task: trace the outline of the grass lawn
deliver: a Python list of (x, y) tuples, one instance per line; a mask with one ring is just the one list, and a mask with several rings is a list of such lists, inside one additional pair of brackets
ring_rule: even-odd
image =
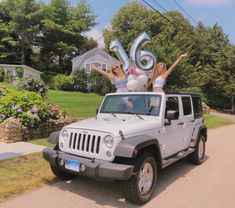
[(204, 115), (205, 122), (207, 126), (209, 129), (213, 128), (217, 128), (223, 126), (232, 124), (233, 122), (228, 119), (219, 117), (218, 116), (210, 115)]
[(49, 90), (48, 95), (48, 100), (54, 104), (58, 104), (59, 105), (61, 109), (65, 110), (70, 116), (75, 117), (88, 117), (95, 116), (96, 110), (100, 105), (102, 101), (103, 97), (93, 93), (86, 94), (88, 93), (72, 92), (59, 91), (53, 90)]
[(48, 162), (43, 159), (40, 152), (39, 153), (31, 154), (26, 156), (22, 156), (6, 160), (0, 161), (0, 202), (9, 198), (35, 189), (42, 186), (44, 184), (51, 181), (55, 178), (50, 169)]

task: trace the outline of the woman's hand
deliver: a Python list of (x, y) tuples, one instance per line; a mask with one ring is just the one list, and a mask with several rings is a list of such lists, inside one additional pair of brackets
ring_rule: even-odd
[(189, 53), (185, 53), (180, 56), (182, 58), (183, 58), (187, 57)]
[(96, 69), (97, 68), (95, 64), (92, 64), (91, 67), (91, 69)]

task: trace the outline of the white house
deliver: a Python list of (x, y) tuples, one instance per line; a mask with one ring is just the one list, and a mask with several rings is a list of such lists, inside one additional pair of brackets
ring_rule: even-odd
[(98, 67), (99, 67), (106, 71), (110, 69), (112, 64), (120, 64), (120, 62), (118, 60), (111, 56), (109, 54), (98, 48), (95, 48), (79, 56), (75, 57), (72, 61), (72, 71), (71, 75), (75, 70), (80, 69), (85, 69), (87, 73), (90, 73), (91, 71), (91, 65), (94, 64)]
[(43, 74), (43, 73), (35, 69), (25, 65), (18, 65), (4, 64), (0, 64), (0, 68), (3, 68), (6, 74), (8, 72), (6, 71), (11, 71), (13, 76), (16, 76), (16, 71), (15, 71), (17, 67), (20, 67), (24, 69), (24, 72), (23, 77), (26, 78), (32, 78), (38, 80), (42, 79), (40, 78), (41, 74)]

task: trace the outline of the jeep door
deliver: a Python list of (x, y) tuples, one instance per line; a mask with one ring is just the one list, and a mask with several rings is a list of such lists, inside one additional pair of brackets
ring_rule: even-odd
[(181, 106), (182, 108), (184, 124), (182, 125), (183, 133), (183, 145), (182, 149), (187, 149), (185, 148), (189, 147), (191, 139), (193, 133), (194, 121), (195, 123), (193, 112), (192, 104), (192, 100), (191, 96), (189, 96), (183, 95), (181, 98), (182, 104)]
[[(183, 117), (180, 106), (180, 96), (176, 95), (167, 95), (166, 97), (165, 110), (165, 122), (162, 131), (160, 135), (160, 140), (162, 152), (164, 158), (172, 155), (178, 153), (182, 148), (183, 143), (182, 145), (183, 140), (184, 130), (182, 127), (183, 123)], [(179, 116), (177, 119), (169, 121), (166, 120), (166, 114), (168, 110), (179, 111)]]

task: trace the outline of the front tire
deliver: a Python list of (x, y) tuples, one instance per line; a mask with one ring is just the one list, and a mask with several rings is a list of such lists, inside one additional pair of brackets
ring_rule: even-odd
[(63, 180), (70, 180), (75, 178), (78, 177), (74, 174), (66, 172), (60, 169), (55, 166), (52, 166), (51, 164), (51, 169), (54, 175), (60, 179)]
[[(78, 177), (74, 174), (66, 172), (60, 169), (56, 166), (52, 165), (50, 165), (51, 169), (51, 170), (56, 177), (62, 180), (70, 180), (75, 178)], [(54, 150), (59, 150), (59, 145), (57, 144), (54, 148)]]
[(152, 154), (148, 153), (143, 153), (137, 160), (134, 167), (134, 175), (127, 181), (125, 181), (121, 182), (121, 186), (122, 190), (124, 196), (127, 200), (136, 204), (143, 204), (149, 201), (154, 191), (156, 185), (157, 177), (157, 169), (156, 162)]
[(202, 134), (200, 134), (198, 143), (197, 144), (196, 148), (194, 152), (188, 156), (188, 158), (189, 162), (195, 164), (199, 165), (199, 164), (203, 163), (205, 155), (205, 136)]

